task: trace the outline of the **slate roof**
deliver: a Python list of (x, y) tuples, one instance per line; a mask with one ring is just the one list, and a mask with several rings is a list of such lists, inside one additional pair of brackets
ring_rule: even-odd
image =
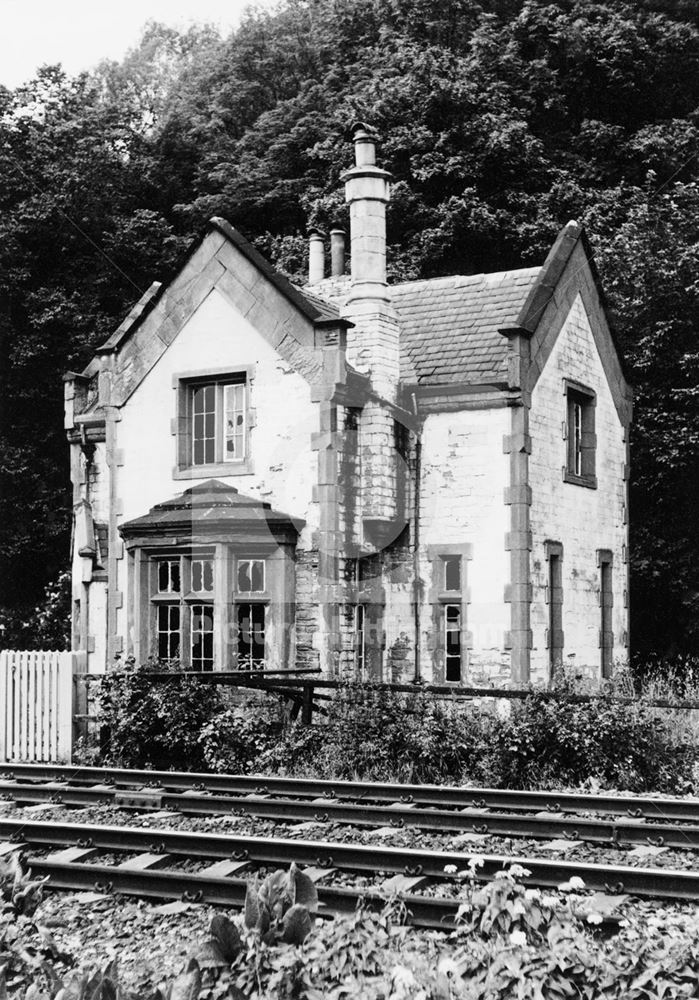
[(399, 317), (401, 332), (401, 379), (406, 382), (432, 384), (467, 383), (474, 384), (506, 382), (508, 341), (498, 330), (515, 325), (542, 268), (536, 267), (496, 273), (435, 278), (391, 286), (392, 300)]
[(298, 532), (305, 522), (273, 509), (269, 503), (243, 495), (235, 488), (216, 480), (209, 480), (186, 490), (181, 494), (167, 501), (157, 504), (146, 514), (121, 525), (119, 529), (124, 537), (151, 534), (163, 535), (169, 532), (181, 535), (226, 529), (248, 537), (281, 533)]

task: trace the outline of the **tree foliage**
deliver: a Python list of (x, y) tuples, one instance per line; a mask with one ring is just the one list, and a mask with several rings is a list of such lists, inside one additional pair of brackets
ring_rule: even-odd
[(67, 368), (79, 368), (152, 277), (165, 278), (184, 245), (213, 213), (228, 217), (293, 276), (301, 277), (305, 228), (345, 220), (339, 173), (350, 162), (349, 129), (355, 120), (369, 120), (383, 136), (382, 160), (395, 179), (389, 214), (390, 272), (394, 280), (539, 264), (561, 225), (574, 216), (588, 228), (637, 401), (631, 490), (633, 642), (639, 651), (695, 648), (699, 626), (699, 530), (693, 508), (699, 479), (696, 369), (699, 56), (699, 18), (688, 0), (322, 0), (287, 0), (273, 13), (250, 10), (237, 31), (224, 40), (204, 26), (182, 34), (149, 24), (139, 47), (122, 61), (71, 80), (58, 68), (43, 68), (27, 86), (0, 93), (0, 350), (2, 354), (2, 554), (12, 587), (7, 600), (30, 605), (66, 559), (69, 501), (61, 424), (60, 376)]

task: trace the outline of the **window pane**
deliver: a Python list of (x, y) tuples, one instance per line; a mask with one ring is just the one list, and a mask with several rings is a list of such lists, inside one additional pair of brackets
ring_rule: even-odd
[(446, 605), (443, 612), (444, 618), (445, 677), (447, 681), (461, 681), (461, 609), (459, 605)]
[(224, 428), (223, 457), (224, 461), (239, 461), (245, 459), (246, 403), (246, 388), (245, 384), (224, 385)]
[(363, 679), (366, 660), (365, 605), (357, 605), (355, 609), (355, 638), (356, 660), (356, 667), (358, 679)]
[(216, 414), (216, 389), (215, 385), (193, 387), (192, 392), (192, 422), (191, 426), (192, 444), (192, 461), (195, 466), (215, 462)]
[(237, 612), (238, 620), (238, 668), (242, 670), (264, 669), (265, 645), (265, 606), (261, 604), (239, 604)]
[(575, 465), (574, 470), (576, 475), (582, 475), (582, 422), (583, 418), (582, 411), (582, 406), (579, 402), (575, 402), (573, 407), (574, 427), (574, 447)]
[(265, 589), (264, 571), (265, 567), (264, 561), (260, 560), (254, 560), (251, 564), (251, 570), (252, 592), (263, 592)]
[(193, 670), (208, 670), (213, 669), (213, 643), (214, 611), (211, 605), (192, 605), (191, 610), (191, 662)]
[(193, 559), (191, 563), (191, 591), (197, 593), (213, 593), (213, 559)]
[(158, 585), (158, 593), (179, 593), (180, 589), (180, 565), (179, 560), (160, 560), (157, 565)]
[(180, 629), (179, 606), (175, 605), (159, 605), (157, 611), (157, 641), (158, 657), (165, 660), (178, 658), (180, 654)]
[(237, 573), (238, 589), (238, 593), (262, 593), (265, 589), (265, 560), (239, 560)]
[(448, 556), (443, 559), (444, 565), (444, 586), (447, 591), (461, 591), (461, 558), (457, 556)]

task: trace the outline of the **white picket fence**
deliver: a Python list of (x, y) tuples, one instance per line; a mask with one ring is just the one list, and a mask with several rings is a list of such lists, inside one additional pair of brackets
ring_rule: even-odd
[(0, 652), (0, 761), (71, 763), (73, 712), (73, 692), (74, 654), (66, 652), (22, 651), (4, 650)]

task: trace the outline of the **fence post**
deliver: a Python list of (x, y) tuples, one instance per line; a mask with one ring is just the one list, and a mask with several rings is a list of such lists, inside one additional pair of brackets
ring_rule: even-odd
[(6, 649), (0, 652), (0, 760), (5, 761), (8, 759), (7, 750), (7, 715), (8, 693), (8, 677), (10, 669), (10, 653)]
[(60, 653), (58, 664), (58, 693), (56, 709), (57, 715), (57, 757), (59, 762), (70, 764), (72, 760), (73, 693), (74, 688), (73, 675), (73, 654), (69, 652)]
[(313, 698), (314, 688), (312, 682), (304, 682), (303, 687), (301, 722), (305, 725), (310, 725), (312, 721), (313, 703)]
[(73, 659), (72, 718), (73, 722), (72, 729), (72, 742), (73, 748), (78, 738), (87, 736), (88, 729), (87, 720), (89, 696), (88, 687), (85, 678), (87, 671), (87, 652), (81, 651), (72, 653)]

